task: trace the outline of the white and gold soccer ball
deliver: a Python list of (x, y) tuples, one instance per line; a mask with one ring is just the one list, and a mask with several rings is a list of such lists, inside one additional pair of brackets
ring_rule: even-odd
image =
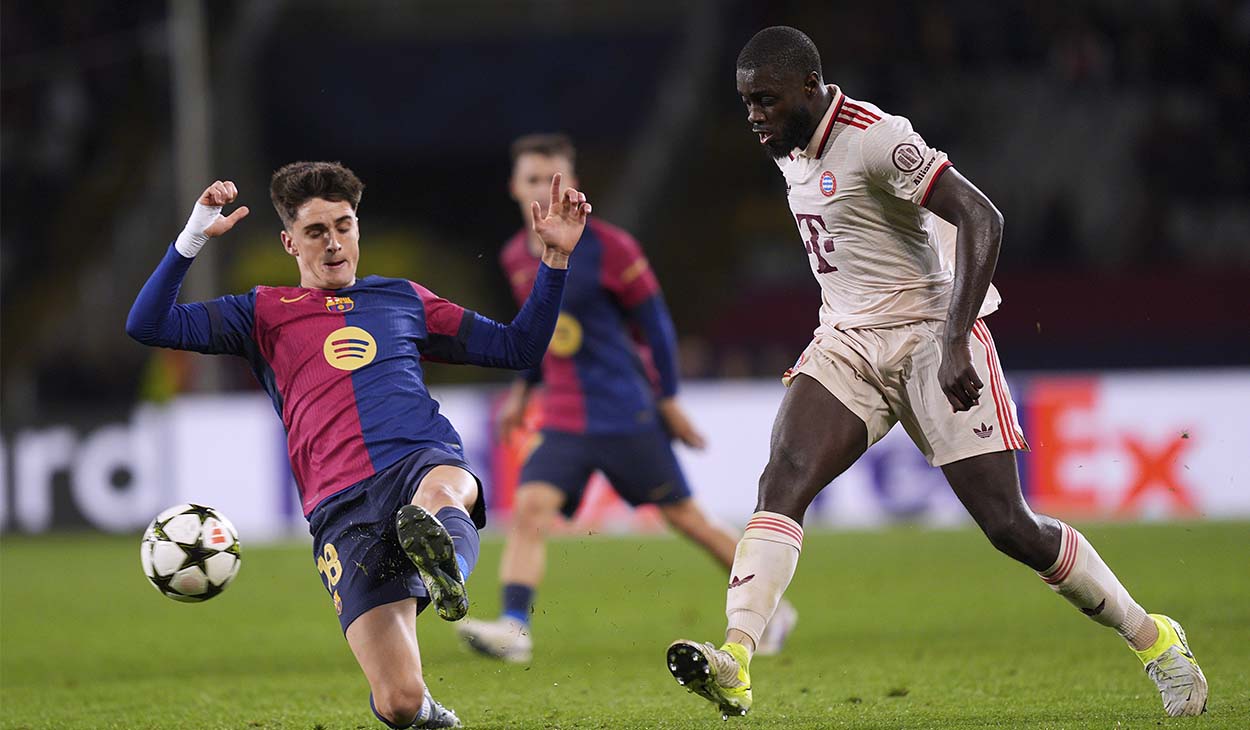
[(181, 602), (201, 602), (220, 594), (237, 575), (240, 565), (240, 550), (237, 532), (229, 520), (213, 508), (195, 504), (181, 504), (161, 512), (146, 529), (141, 545), (141, 563), (145, 574), (154, 587), (165, 596)]

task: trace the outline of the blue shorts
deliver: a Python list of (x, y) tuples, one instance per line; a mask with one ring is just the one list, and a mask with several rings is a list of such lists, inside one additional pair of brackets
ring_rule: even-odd
[(566, 517), (572, 517), (580, 504), (587, 481), (596, 470), (602, 471), (618, 494), (631, 505), (675, 503), (691, 497), (691, 492), (672, 447), (670, 435), (658, 428), (636, 433), (585, 435), (549, 430), (540, 431), (540, 442), (530, 455), (521, 471), (519, 483), (543, 482), (551, 484), (565, 494), (565, 500), (561, 510)]
[[(395, 516), (400, 507), (410, 502), (422, 478), (435, 466), (452, 465), (473, 473), (463, 458), (453, 452), (428, 447), (415, 451), (389, 467), (330, 497), (315, 508), (309, 517), (317, 568), (330, 594), (343, 631), (359, 616), (375, 607), (413, 597), (418, 598), (418, 613), (428, 604), (427, 593), (415, 567), (400, 546), (395, 527)], [(479, 529), (485, 525), (485, 499), (478, 479), (478, 498), (471, 517)]]

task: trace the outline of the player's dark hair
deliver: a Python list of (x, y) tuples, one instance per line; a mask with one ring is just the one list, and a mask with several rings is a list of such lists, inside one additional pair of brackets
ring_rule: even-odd
[(359, 206), (364, 186), (360, 179), (349, 169), (338, 162), (319, 162), (301, 161), (287, 164), (275, 171), (271, 179), (270, 192), (272, 204), (286, 226), (292, 224), (300, 207), (313, 198), (349, 202), (354, 211)]
[(805, 78), (813, 71), (823, 78), (819, 53), (815, 44), (807, 35), (797, 29), (787, 26), (773, 26), (764, 29), (755, 34), (742, 49), (737, 58), (737, 68), (751, 70), (769, 67), (785, 74)]
[(562, 133), (537, 133), (522, 136), (513, 141), (510, 148), (511, 161), (515, 163), (523, 154), (537, 154), (548, 157), (562, 156), (568, 159), (571, 165), (576, 161), (576, 150), (570, 137)]

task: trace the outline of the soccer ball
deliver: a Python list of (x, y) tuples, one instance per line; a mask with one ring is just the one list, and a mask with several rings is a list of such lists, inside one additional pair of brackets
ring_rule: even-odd
[(237, 575), (240, 564), (240, 549), (236, 530), (229, 520), (212, 508), (194, 504), (181, 504), (163, 511), (152, 522), (145, 531), (141, 545), (141, 563), (145, 574), (154, 587), (165, 596), (181, 602), (199, 602), (207, 600), (221, 593)]

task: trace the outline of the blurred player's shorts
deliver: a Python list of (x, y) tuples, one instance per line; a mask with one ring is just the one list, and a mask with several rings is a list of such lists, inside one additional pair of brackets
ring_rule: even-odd
[(553, 485), (566, 496), (561, 510), (566, 517), (572, 517), (580, 504), (588, 480), (595, 471), (602, 471), (616, 492), (632, 506), (675, 503), (691, 497), (691, 491), (673, 450), (670, 434), (657, 427), (634, 433), (616, 434), (575, 434), (551, 430), (542, 430), (538, 445), (531, 453), (521, 471), (519, 485), (540, 482)]

